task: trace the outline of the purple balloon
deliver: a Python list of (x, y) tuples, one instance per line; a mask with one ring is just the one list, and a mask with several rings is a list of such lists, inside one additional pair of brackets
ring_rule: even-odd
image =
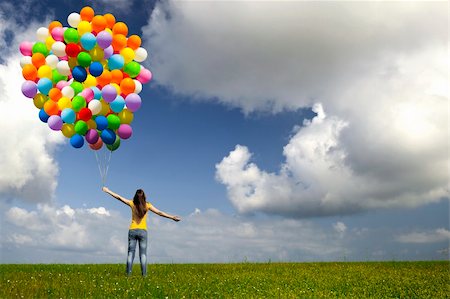
[(99, 137), (97, 130), (93, 129), (89, 129), (86, 134), (85, 137), (86, 141), (90, 144), (94, 144), (98, 141)]
[(141, 98), (138, 94), (132, 93), (125, 98), (126, 107), (132, 112), (133, 112), (137, 111), (141, 106), (142, 102)]
[(126, 124), (121, 124), (118, 129), (117, 132), (118, 136), (122, 139), (127, 139), (131, 137), (132, 133), (132, 127), (130, 125)]
[(108, 59), (113, 55), (114, 51), (113, 47), (111, 46), (110, 46), (104, 49), (104, 59)]
[(112, 42), (112, 35), (106, 31), (102, 31), (97, 34), (97, 44), (98, 44), (100, 48), (104, 49), (110, 46)]
[(101, 94), (102, 94), (102, 98), (108, 103), (114, 101), (114, 100), (117, 96), (117, 91), (115, 87), (111, 85), (107, 85), (103, 87)]
[(63, 122), (60, 116), (56, 115), (51, 115), (53, 116), (50, 116), (47, 122), (47, 123), (50, 128), (51, 129), (57, 131), (61, 130), (63, 123)]
[(29, 98), (33, 98), (37, 93), (37, 84), (33, 81), (28, 80), (24, 82), (23, 83), (21, 89), (23, 94), (27, 97)]

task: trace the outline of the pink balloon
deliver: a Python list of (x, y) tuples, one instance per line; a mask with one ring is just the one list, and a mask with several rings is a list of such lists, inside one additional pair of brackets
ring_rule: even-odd
[(137, 80), (143, 84), (148, 83), (152, 78), (152, 73), (147, 69), (143, 67), (141, 67), (141, 70), (139, 74), (136, 78)]
[(60, 81), (56, 84), (56, 88), (60, 89), (61, 90), (66, 86), (70, 85), (70, 83), (66, 81), (62, 80)]
[(121, 124), (117, 131), (118, 136), (122, 139), (127, 139), (131, 137), (132, 133), (132, 127), (130, 125), (126, 124)]
[(64, 36), (63, 38), (64, 30), (62, 27), (54, 27), (51, 32), (52, 38), (56, 41), (64, 41)]
[(90, 88), (85, 88), (81, 93), (81, 97), (82, 95), (85, 99), (88, 104), (94, 97), (94, 93), (92, 89)]
[(27, 56), (32, 56), (32, 51), (33, 43), (26, 41), (25, 41), (20, 44), (19, 49), (22, 54), (22, 55)]

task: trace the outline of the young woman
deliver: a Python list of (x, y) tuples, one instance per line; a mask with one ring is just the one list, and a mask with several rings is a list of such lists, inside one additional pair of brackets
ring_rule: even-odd
[(126, 272), (128, 276), (131, 274), (137, 241), (139, 244), (139, 253), (142, 276), (146, 276), (147, 264), (146, 252), (147, 246), (147, 223), (146, 225), (147, 212), (150, 211), (160, 216), (168, 218), (176, 221), (180, 221), (180, 217), (168, 214), (159, 210), (148, 202), (146, 202), (146, 197), (144, 192), (142, 189), (138, 189), (135, 194), (133, 200), (129, 200), (113, 192), (106, 187), (103, 187), (102, 190), (130, 207), (132, 214), (132, 219), (128, 235), (128, 251)]

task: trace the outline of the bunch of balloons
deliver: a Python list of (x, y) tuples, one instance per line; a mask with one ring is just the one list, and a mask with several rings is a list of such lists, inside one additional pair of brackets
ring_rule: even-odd
[(105, 144), (110, 151), (116, 150), (120, 145), (120, 140), (130, 138), (132, 134), (131, 124), (135, 113), (141, 106), (141, 99), (139, 95), (142, 89), (142, 85), (150, 81), (152, 77), (151, 72), (140, 64), (147, 58), (147, 51), (141, 47), (141, 38), (137, 35), (128, 35), (128, 26), (122, 22), (117, 22), (113, 14), (95, 15), (92, 7), (83, 7), (79, 13), (71, 13), (67, 19), (69, 27), (65, 27), (58, 21), (52, 21), (47, 28), (42, 27), (37, 30), (37, 41), (33, 43), (25, 41), (20, 44), (22, 74), (26, 81), (22, 84), (22, 93), (33, 100), (34, 105), (39, 109), (39, 118), (53, 130), (62, 132), (65, 137), (70, 138), (71, 146), (81, 149), (86, 141), (91, 149), (98, 150)]

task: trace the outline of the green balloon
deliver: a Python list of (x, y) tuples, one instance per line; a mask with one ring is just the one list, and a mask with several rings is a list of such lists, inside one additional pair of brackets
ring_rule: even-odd
[(120, 125), (120, 120), (118, 116), (114, 114), (111, 114), (107, 116), (108, 126), (108, 128), (114, 131), (118, 129)]
[(141, 66), (140, 64), (134, 61), (132, 61), (124, 65), (124, 72), (128, 74), (131, 78), (134, 78), (138, 76), (140, 72)]
[(43, 42), (37, 42), (33, 45), (32, 49), (32, 53), (40, 53), (44, 55), (45, 56), (47, 56), (49, 52), (46, 46)]
[(81, 66), (86, 67), (90, 66), (92, 60), (91, 55), (90, 55), (86, 52), (80, 52), (77, 57), (78, 64)]
[(120, 138), (118, 137), (117, 136), (115, 142), (111, 145), (106, 144), (108, 145), (106, 145), (109, 150), (112, 151), (113, 151), (117, 150), (120, 146)]
[(78, 120), (75, 124), (74, 128), (77, 134), (84, 136), (86, 133), (88, 129), (88, 126), (86, 122), (82, 120)]
[(53, 71), (52, 69), (52, 80), (54, 84), (56, 84), (60, 81), (64, 80), (65, 82), (68, 78), (69, 77), (60, 74), (55, 68)]
[(83, 87), (82, 83), (75, 81), (73, 81), (70, 85), (74, 90), (74, 94), (77, 95), (81, 92), (82, 92), (84, 88)]
[(74, 97), (73, 96), (72, 103), (72, 108), (75, 112), (79, 112), (82, 108), (86, 107), (86, 101), (84, 97), (82, 96), (78, 95)]
[(79, 39), (78, 31), (76, 29), (72, 28), (67, 28), (64, 32), (64, 39), (66, 43), (78, 43)]

